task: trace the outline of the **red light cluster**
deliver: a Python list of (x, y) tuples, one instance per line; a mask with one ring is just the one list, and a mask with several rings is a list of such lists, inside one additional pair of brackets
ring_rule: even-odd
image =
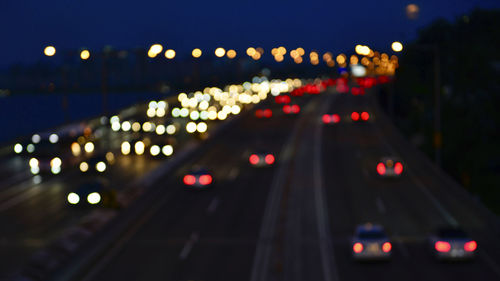
[(358, 87), (355, 87), (351, 88), (351, 91), (352, 95), (364, 95), (365, 93), (365, 89), (363, 87), (357, 88)]
[(367, 112), (363, 112), (359, 113), (357, 112), (353, 112), (352, 111), (351, 116), (352, 121), (357, 121), (361, 120), (362, 121), (368, 121), (370, 117), (369, 113)]
[(258, 118), (268, 118), (272, 117), (272, 110), (270, 109), (257, 109), (255, 112), (255, 116)]
[[(201, 185), (208, 185), (212, 183), (212, 176), (207, 174), (206, 174), (199, 176), (198, 181)], [(184, 176), (183, 181), (185, 185), (193, 185), (195, 184), (197, 180), (195, 176), (189, 174)]]
[(278, 104), (287, 104), (291, 102), (291, 100), (290, 96), (286, 95), (279, 95), (281, 96), (276, 96), (275, 98), (275, 102)]
[[(260, 157), (257, 155), (256, 154), (252, 154), (249, 158), (249, 162), (253, 165), (257, 165), (260, 161)], [(272, 165), (275, 161), (275, 157), (271, 154), (267, 154), (264, 158), (264, 162), (269, 165)]]
[(322, 117), (322, 119), (323, 123), (327, 124), (332, 123), (339, 123), (340, 121), (340, 116), (337, 114), (330, 115), (328, 114), (324, 114)]
[(387, 76), (379, 76), (378, 78), (378, 82), (382, 84), (390, 82), (390, 78)]
[[(384, 163), (380, 162), (379, 164), (378, 162), (376, 169), (378, 174), (380, 175), (384, 175), (386, 172), (386, 167)], [(403, 166), (401, 162), (396, 162), (394, 166), (394, 172), (395, 174), (400, 175), (403, 171)]]
[(356, 81), (359, 86), (366, 88), (370, 88), (376, 85), (377, 83), (377, 79), (372, 77), (367, 77), (363, 78), (357, 78)]
[(283, 108), (283, 112), (286, 114), (298, 114), (300, 111), (300, 107), (298, 105), (294, 104), (295, 105), (284, 105)]

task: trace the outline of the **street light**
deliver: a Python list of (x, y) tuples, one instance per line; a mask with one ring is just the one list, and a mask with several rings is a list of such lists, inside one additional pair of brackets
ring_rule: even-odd
[(395, 52), (401, 52), (403, 50), (403, 46), (401, 42), (397, 41), (396, 41), (391, 44), (392, 51), (393, 50)]
[(80, 57), (82, 60), (86, 60), (89, 59), (90, 55), (90, 54), (89, 50), (82, 50), (80, 53)]
[(192, 55), (195, 58), (199, 58), (202, 54), (202, 53), (201, 49), (197, 48), (195, 48), (194, 50), (193, 48)]
[(49, 57), (54, 56), (56, 52), (56, 50), (54, 46), (48, 46), (44, 48), (44, 54)]

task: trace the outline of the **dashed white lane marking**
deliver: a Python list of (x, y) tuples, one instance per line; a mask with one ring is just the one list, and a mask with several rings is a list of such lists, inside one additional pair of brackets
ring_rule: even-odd
[(207, 212), (210, 214), (212, 214), (216, 209), (219, 203), (219, 201), (218, 197), (214, 197), (210, 203), (207, 209)]
[(179, 259), (184, 260), (188, 257), (194, 245), (198, 240), (199, 239), (199, 235), (197, 232), (193, 232), (190, 237), (190, 238), (186, 243), (181, 251), (179, 255)]
[(378, 210), (381, 214), (385, 214), (386, 213), (386, 209), (384, 204), (381, 198), (382, 197), (377, 197), (375, 202)]
[[(324, 281), (339, 280), (338, 271), (335, 261), (335, 258), (333, 252), (333, 244), (331, 240), (332, 235), (329, 228), (328, 209), (323, 186), (323, 178), (321, 157), (322, 155), (321, 151), (322, 147), (322, 125), (316, 125), (314, 139), (313, 173), (314, 177), (313, 179), (317, 222), (320, 250)], [(332, 100), (331, 98), (327, 100), (327, 102), (323, 103), (321, 113), (326, 112)]]
[(239, 169), (238, 167), (234, 167), (229, 171), (228, 176), (228, 180), (232, 181), (233, 180), (237, 178), (239, 174)]

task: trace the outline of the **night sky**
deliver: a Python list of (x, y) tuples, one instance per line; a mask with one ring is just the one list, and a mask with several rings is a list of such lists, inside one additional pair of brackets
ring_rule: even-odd
[[(57, 0), (48, 1), (30, 0), (1, 0), (0, 5), (0, 30), (1, 36), (0, 69), (15, 62), (32, 63), (40, 58), (44, 45), (54, 44), (58, 50), (86, 48), (97, 50), (108, 44), (116, 48), (148, 47), (157, 42), (174, 49), (181, 55), (196, 47), (212, 50), (216, 47), (234, 48), (241, 53), (248, 46), (262, 46), (266, 50), (281, 45), (289, 48), (296, 47), (336, 52), (352, 50), (354, 44), (361, 43), (380, 50), (386, 49), (393, 40), (408, 41), (414, 37), (418, 28), (440, 17), (451, 19), (468, 12), (475, 7), (488, 8), (500, 8), (500, 0), (486, 0), (401, 1), (393, 0), (363, 1), (323, 1), (319, 0), (301, 1), (296, 0), (278, 1), (219, 0), (215, 1), (175, 1), (159, 0), (141, 1), (133, 0), (111, 1), (95, 0), (79, 1)], [(405, 8), (410, 2), (420, 6), (420, 17), (414, 21), (406, 19)]]

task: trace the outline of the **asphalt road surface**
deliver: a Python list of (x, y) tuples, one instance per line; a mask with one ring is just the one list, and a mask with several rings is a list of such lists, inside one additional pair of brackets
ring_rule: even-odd
[[(303, 99), (300, 116), (273, 115), (271, 119), (258, 119), (251, 115), (243, 116), (236, 125), (220, 136), (193, 160), (156, 182), (154, 188), (164, 190), (144, 215), (97, 260), (79, 276), (78, 280), (332, 280), (500, 280), (500, 242), (494, 219), (468, 195), (457, 187), (399, 135), (387, 117), (379, 110), (374, 101), (375, 91), (363, 96), (340, 94), (330, 90), (320, 95)], [(460, 225), (479, 243), (476, 261), (460, 263), (443, 263), (436, 261), (428, 251), (427, 238), (436, 228), (448, 225)], [(356, 225), (367, 222), (378, 223), (385, 227), (393, 243), (393, 257), (388, 263), (359, 263), (352, 260), (350, 240)], [(204, 166), (214, 174), (214, 186), (208, 190), (185, 190), (181, 177), (193, 166)], [(375, 177), (375, 164), (382, 156), (398, 155), (405, 163), (403, 177), (392, 180)], [(263, 146), (277, 156), (277, 162), (270, 168), (253, 168), (248, 163), (248, 154)], [(372, 121), (365, 123), (352, 123), (346, 117), (353, 111), (369, 111)], [(322, 113), (338, 113), (343, 117), (339, 124), (321, 124)]]

